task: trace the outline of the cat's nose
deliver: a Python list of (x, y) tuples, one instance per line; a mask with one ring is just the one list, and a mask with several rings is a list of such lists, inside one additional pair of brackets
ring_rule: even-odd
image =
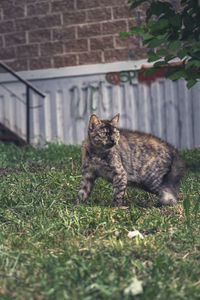
[(114, 145), (115, 144), (115, 140), (112, 138), (110, 138), (110, 144)]

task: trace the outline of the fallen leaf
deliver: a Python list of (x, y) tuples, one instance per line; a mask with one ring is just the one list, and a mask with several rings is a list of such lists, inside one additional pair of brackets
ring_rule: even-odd
[(131, 238), (138, 236), (139, 238), (144, 239), (143, 235), (137, 230), (133, 231), (129, 231), (128, 233), (128, 237)]
[(124, 294), (127, 295), (131, 295), (133, 296), (143, 293), (143, 290), (142, 281), (139, 280), (135, 277), (134, 277), (131, 282), (129, 286), (126, 289), (125, 287)]

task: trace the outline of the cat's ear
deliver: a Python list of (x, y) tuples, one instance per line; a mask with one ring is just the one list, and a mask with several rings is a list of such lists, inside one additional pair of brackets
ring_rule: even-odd
[(119, 115), (119, 113), (111, 120), (111, 124), (115, 127), (116, 127), (119, 120), (120, 113)]
[(89, 129), (91, 129), (91, 130), (95, 128), (97, 125), (101, 123), (101, 122), (98, 117), (94, 114), (90, 117), (89, 125)]

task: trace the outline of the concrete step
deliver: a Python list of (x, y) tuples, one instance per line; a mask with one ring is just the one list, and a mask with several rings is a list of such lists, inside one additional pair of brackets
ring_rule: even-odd
[(26, 143), (26, 141), (25, 141), (13, 132), (10, 130), (4, 125), (0, 123), (0, 141), (8, 144), (9, 143), (13, 143), (17, 145), (18, 146), (24, 146)]

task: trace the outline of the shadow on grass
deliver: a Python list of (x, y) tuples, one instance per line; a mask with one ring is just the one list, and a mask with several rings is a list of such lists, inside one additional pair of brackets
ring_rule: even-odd
[(195, 174), (196, 176), (199, 173), (200, 176), (200, 153), (199, 149), (192, 149), (194, 150), (186, 151), (188, 150), (183, 151), (180, 153), (185, 163), (186, 171), (187, 172), (191, 172)]
[[(160, 206), (157, 199), (157, 196), (141, 190), (133, 189), (128, 188), (127, 194), (124, 199), (123, 202), (122, 207), (132, 208), (130, 207), (133, 205), (139, 208), (150, 208), (154, 207), (155, 208), (159, 208)], [(101, 200), (96, 196), (95, 192), (87, 201), (84, 205), (91, 206), (100, 206), (104, 207), (113, 208), (114, 206), (112, 200), (112, 199), (105, 198)]]
[(198, 162), (187, 162), (185, 163), (186, 171), (191, 172), (195, 174), (199, 174), (200, 176), (200, 161)]

